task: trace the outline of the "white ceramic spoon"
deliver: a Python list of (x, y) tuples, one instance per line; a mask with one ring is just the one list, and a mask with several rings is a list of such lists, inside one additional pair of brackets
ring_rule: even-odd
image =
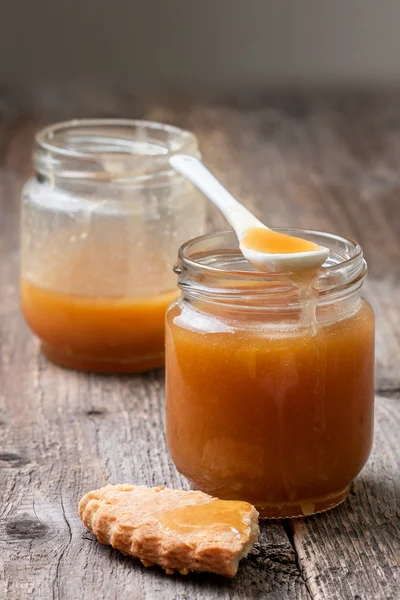
[[(236, 233), (240, 244), (240, 249), (246, 259), (258, 269), (273, 272), (296, 272), (319, 268), (325, 261), (329, 254), (329, 250), (316, 244), (275, 232), (263, 224), (248, 210), (237, 201), (219, 182), (199, 160), (189, 155), (173, 155), (169, 160), (171, 166), (189, 180), (205, 194), (221, 211)], [(262, 251), (250, 248), (246, 236), (250, 242), (249, 231), (254, 236), (255, 230), (261, 230), (269, 251)], [(281, 250), (287, 244), (289, 248), (294, 243), (301, 246), (301, 251), (287, 252)], [(280, 251), (273, 250), (278, 240)]]

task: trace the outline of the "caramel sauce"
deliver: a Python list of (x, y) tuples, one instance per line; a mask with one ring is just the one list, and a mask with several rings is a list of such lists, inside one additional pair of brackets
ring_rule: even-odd
[(251, 228), (246, 233), (242, 240), (242, 245), (251, 250), (273, 254), (283, 254), (305, 252), (319, 250), (320, 246), (310, 241), (266, 229), (258, 228)]
[(23, 279), (20, 287), (21, 306), (26, 321), (32, 330), (41, 339), (43, 351), (49, 359), (58, 364), (71, 368), (96, 372), (138, 372), (160, 367), (164, 364), (164, 321), (167, 308), (179, 293), (175, 290), (148, 297), (131, 298), (107, 297), (97, 297), (60, 293), (41, 287)]
[(158, 519), (161, 525), (182, 534), (210, 528), (214, 531), (223, 532), (235, 532), (239, 537), (244, 537), (249, 527), (243, 520), (244, 515), (248, 514), (250, 506), (247, 502), (221, 500), (216, 499), (206, 504), (180, 507), (163, 513)]
[(374, 320), (372, 310), (363, 300), (358, 310), (346, 317), (334, 319), (338, 307), (330, 307), (332, 319), (322, 320), (328, 308), (320, 308), (321, 318), (315, 329), (299, 314), (299, 322), (286, 330), (274, 329), (274, 318), (255, 328), (230, 320), (225, 331), (214, 326), (226, 322), (219, 316), (202, 314), (201, 328), (192, 329), (181, 318), (181, 308), (175, 305), (167, 314), (167, 367), (166, 389), (168, 446), (174, 462), (180, 472), (198, 489), (220, 498), (250, 501), (265, 517), (288, 517), (311, 511), (312, 504), (318, 512), (334, 505), (333, 497), (344, 499), (350, 481), (359, 473), (369, 454), (372, 440), (374, 385)]
[[(171, 456), (177, 468), (195, 488), (223, 499), (246, 500), (256, 506), (262, 517), (277, 518), (306, 515), (332, 508), (346, 498), (349, 484), (365, 464), (372, 445), (374, 384), (374, 318), (370, 306), (364, 301), (347, 312), (337, 303), (318, 306), (318, 292), (313, 286), (319, 269), (307, 269), (284, 275), (298, 290), (298, 310), (286, 313), (286, 299), (282, 296), (282, 310), (259, 312), (234, 311), (230, 304), (191, 305), (190, 310), (198, 310), (199, 317), (185, 320), (190, 311), (183, 305), (173, 305), (167, 314), (166, 341), (166, 366), (167, 440)], [(262, 229), (250, 229), (241, 244), (256, 251), (272, 253), (291, 253), (312, 251), (321, 248), (309, 241)]]

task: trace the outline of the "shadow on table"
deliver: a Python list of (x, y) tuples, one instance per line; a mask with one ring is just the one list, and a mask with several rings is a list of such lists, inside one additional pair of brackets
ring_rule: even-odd
[[(300, 572), (296, 556), (290, 538), (290, 530), (296, 532), (296, 524), (301, 526), (303, 539), (309, 535), (315, 551), (324, 550), (327, 539), (339, 553), (346, 546), (351, 555), (353, 546), (360, 544), (361, 550), (367, 535), (369, 540), (379, 540), (380, 544), (374, 544), (374, 552), (384, 553), (387, 547), (392, 552), (400, 552), (400, 521), (397, 514), (397, 508), (400, 504), (400, 481), (386, 477), (379, 478), (366, 473), (353, 484), (349, 497), (342, 505), (328, 512), (303, 519), (288, 522), (264, 521), (260, 523), (260, 539), (249, 556), (241, 562), (237, 576), (230, 580), (213, 574), (167, 575), (158, 567), (144, 568), (139, 561), (133, 560), (106, 546), (96, 544), (98, 560), (102, 562), (101, 568), (110, 572), (113, 587), (118, 591), (128, 584), (137, 588), (137, 600), (158, 596), (166, 600), (194, 599), (203, 598), (245, 600), (256, 599), (281, 600), (285, 598), (306, 596), (305, 584)], [(85, 538), (96, 540), (92, 534), (86, 533)], [(382, 556), (380, 564), (384, 565), (386, 557)]]
[[(213, 574), (199, 574), (193, 573), (183, 577), (179, 574), (167, 575), (158, 566), (144, 568), (138, 560), (133, 560), (110, 548), (99, 544), (97, 550), (99, 559), (104, 562), (102, 567), (110, 570), (115, 578), (114, 585), (121, 586), (121, 591), (125, 581), (137, 581), (139, 594), (138, 599), (150, 597), (157, 593), (165, 600), (193, 599), (211, 597), (215, 599), (221, 598), (238, 600), (263, 599), (268, 596), (268, 600), (280, 600), (290, 596), (288, 589), (304, 585), (299, 572), (294, 551), (281, 524), (264, 521), (260, 523), (261, 532), (259, 541), (249, 556), (241, 562), (236, 578), (229, 579)], [(96, 540), (92, 534), (86, 533), (86, 539)], [(109, 561), (113, 564), (106, 568), (105, 563)]]
[[(367, 536), (371, 539), (380, 540), (391, 545), (396, 544), (400, 553), (400, 479), (389, 475), (387, 470), (381, 476), (367, 472), (363, 474), (352, 484), (349, 496), (345, 502), (335, 509), (321, 514), (305, 518), (303, 522), (307, 529), (318, 529), (323, 528), (333, 539), (347, 537), (357, 540)], [(292, 525), (296, 528), (296, 523), (292, 521)]]

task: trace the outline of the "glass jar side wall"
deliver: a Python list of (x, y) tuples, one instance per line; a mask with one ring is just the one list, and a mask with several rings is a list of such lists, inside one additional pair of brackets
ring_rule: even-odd
[[(315, 285), (320, 291), (315, 320), (299, 318), (303, 310), (298, 294), (281, 280), (241, 270), (240, 257), (220, 246), (215, 248), (213, 235), (191, 243), (202, 248), (201, 252), (180, 259), (182, 298), (171, 306), (167, 314), (166, 355), (167, 442), (175, 465), (194, 487), (224, 499), (241, 499), (255, 504), (263, 517), (274, 518), (301, 516), (327, 510), (345, 499), (350, 483), (363, 467), (371, 450), (373, 427), (374, 372), (374, 319), (372, 309), (360, 296), (360, 288), (365, 271), (362, 255), (354, 245), (354, 255), (340, 256), (340, 247), (332, 250), (331, 262), (338, 265), (323, 273)], [(207, 243), (212, 249), (207, 255)]]
[(198, 156), (197, 139), (190, 133), (157, 123), (122, 121), (85, 121), (54, 125), (38, 134), (34, 160), (38, 176), (28, 181), (23, 192), (21, 223), (21, 305), (27, 323), (41, 341), (44, 352), (53, 361), (68, 367), (105, 372), (124, 372), (139, 371), (162, 366), (164, 362), (164, 318), (167, 307), (177, 295), (176, 277), (172, 270), (177, 248), (187, 237), (204, 233), (206, 218), (206, 201), (190, 184), (169, 170), (167, 157), (182, 147)]

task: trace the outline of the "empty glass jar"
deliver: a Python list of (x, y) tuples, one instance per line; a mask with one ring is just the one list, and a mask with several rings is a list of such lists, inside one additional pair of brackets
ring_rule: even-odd
[(185, 240), (203, 233), (205, 228), (206, 210), (204, 198), (192, 185), (170, 168), (168, 160), (172, 154), (182, 152), (199, 157), (197, 139), (192, 133), (160, 123), (115, 119), (71, 121), (50, 126), (37, 134), (34, 155), (35, 176), (27, 182), (23, 191), (21, 226), (21, 305), (26, 321), (41, 341), (44, 353), (55, 362), (68, 367), (98, 372), (135, 372), (162, 366), (164, 361), (164, 317), (167, 306), (177, 296), (176, 279), (172, 270), (178, 246)]

